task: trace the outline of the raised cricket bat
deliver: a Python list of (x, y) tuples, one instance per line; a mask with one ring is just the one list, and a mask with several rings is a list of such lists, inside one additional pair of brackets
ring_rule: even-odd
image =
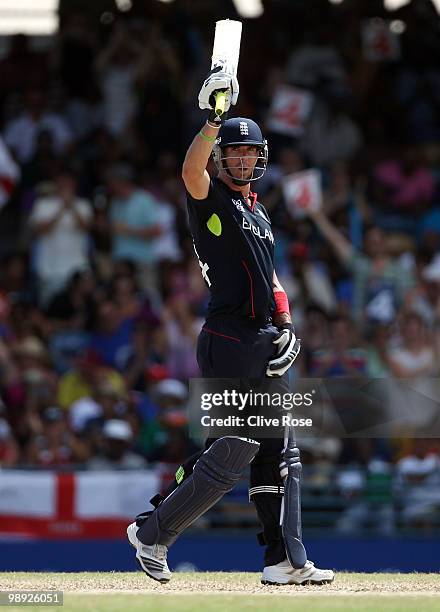
[[(238, 67), (242, 27), (241, 21), (225, 19), (216, 22), (215, 33), (212, 56), (211, 69), (220, 64), (223, 66), (223, 70), (229, 74), (236, 76)], [(224, 112), (226, 92), (220, 90), (216, 95), (215, 114), (220, 117)]]

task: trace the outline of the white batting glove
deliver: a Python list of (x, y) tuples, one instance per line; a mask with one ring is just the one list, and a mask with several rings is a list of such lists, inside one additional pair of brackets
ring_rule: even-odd
[(219, 64), (212, 69), (208, 74), (203, 84), (198, 97), (199, 105), (200, 109), (212, 110), (215, 106), (215, 100), (214, 96), (215, 92), (219, 90), (226, 91), (225, 102), (225, 113), (229, 110), (230, 106), (237, 103), (239, 92), (239, 86), (237, 78), (232, 74), (225, 72), (223, 64)]
[(267, 377), (281, 377), (291, 366), (299, 354), (301, 346), (301, 340), (296, 338), (295, 331), (292, 324), (288, 323), (279, 327), (280, 332), (272, 342), (277, 346), (277, 353), (275, 357), (269, 361), (266, 372)]

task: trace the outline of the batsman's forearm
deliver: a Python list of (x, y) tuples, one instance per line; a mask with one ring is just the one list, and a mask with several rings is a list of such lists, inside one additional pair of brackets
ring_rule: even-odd
[(275, 326), (280, 326), (287, 323), (292, 323), (292, 319), (289, 310), (286, 293), (278, 278), (275, 269), (273, 272), (273, 289), (276, 306), (277, 306), (277, 299), (276, 295), (277, 293), (285, 295), (286, 305), (286, 310), (282, 312), (275, 312), (273, 318)]
[(195, 137), (188, 150), (183, 164), (182, 173), (184, 175), (203, 175), (208, 163), (212, 150), (214, 144), (214, 140), (217, 136), (219, 130), (205, 123)]

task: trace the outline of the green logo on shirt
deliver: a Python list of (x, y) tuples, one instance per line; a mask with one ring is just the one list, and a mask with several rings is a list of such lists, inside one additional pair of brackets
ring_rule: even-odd
[(184, 477), (184, 470), (183, 466), (180, 466), (176, 472), (175, 475), (175, 479), (177, 483), (178, 484), (179, 484), (183, 481)]
[(221, 221), (218, 215), (214, 213), (210, 217), (207, 222), (207, 226), (211, 233), (212, 233), (217, 236), (220, 236), (222, 232), (222, 226)]

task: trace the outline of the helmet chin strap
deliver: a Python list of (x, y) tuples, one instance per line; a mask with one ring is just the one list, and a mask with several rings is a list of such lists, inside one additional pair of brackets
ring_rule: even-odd
[(248, 184), (250, 184), (250, 180), (238, 179), (231, 177), (234, 184), (238, 186), (242, 186)]

